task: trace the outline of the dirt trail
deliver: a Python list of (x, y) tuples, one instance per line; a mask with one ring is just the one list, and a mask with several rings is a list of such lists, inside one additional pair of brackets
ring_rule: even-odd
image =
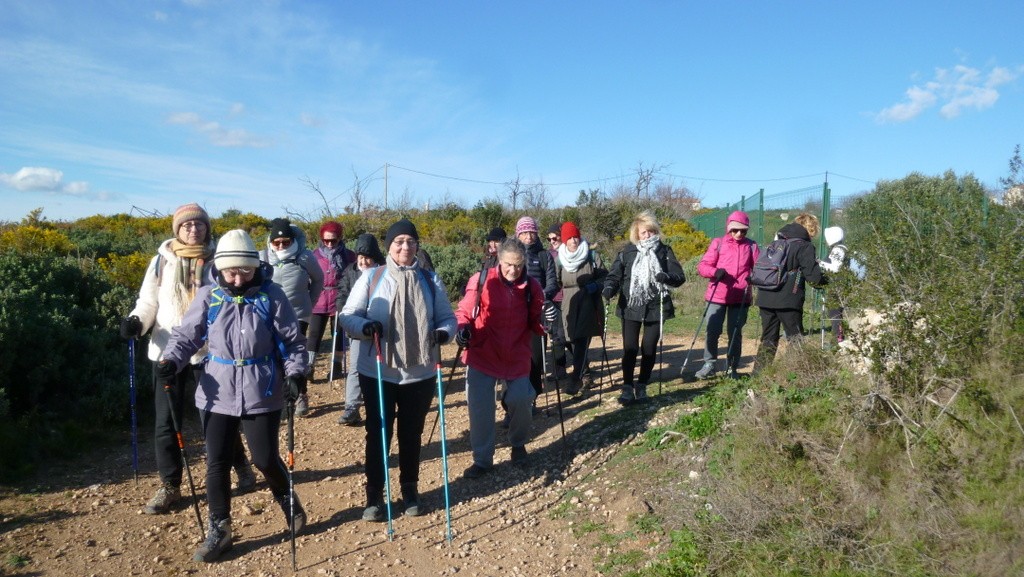
[[(309, 524), (297, 541), (297, 563), (300, 574), (393, 577), (403, 575), (595, 575), (592, 546), (573, 537), (571, 523), (552, 512), (567, 497), (613, 525), (648, 506), (643, 495), (593, 481), (593, 474), (619, 449), (622, 435), (609, 439), (602, 419), (617, 415), (616, 392), (606, 385), (599, 400), (596, 390), (564, 404), (566, 442), (562, 443), (554, 392), (539, 398), (528, 464), (519, 468), (508, 463), (510, 450), (499, 427), (495, 470), (480, 480), (462, 479), (462, 471), (471, 464), (461, 364), (449, 393), (446, 412), (452, 543), (447, 544), (439, 434), (424, 450), (420, 489), (429, 513), (419, 518), (395, 517), (391, 541), (386, 535), (386, 523), (362, 522), (364, 430), (335, 423), (342, 408), (343, 380), (325, 384), (327, 362), (319, 362), (316, 382), (310, 385), (311, 415), (296, 422), (296, 489), (309, 513)], [(0, 546), (4, 559), (0, 575), (124, 576), (129, 575), (220, 575), (269, 577), (293, 574), (285, 522), (262, 481), (255, 492), (232, 499), (235, 548), (220, 562), (206, 566), (190, 558), (200, 540), (194, 511), (186, 498), (167, 516), (143, 515), (142, 506), (158, 486), (146, 422), (140, 439), (141, 479), (135, 486), (127, 457), (102, 451), (41, 475), (32, 491), (5, 491), (0, 498)], [(186, 430), (202, 515), (206, 518), (204, 491), (205, 469), (193, 412)], [(667, 397), (632, 411), (628, 426), (639, 432), (672, 407)], [(684, 345), (667, 337), (665, 348), (665, 380), (677, 375)], [(619, 341), (609, 334), (608, 351), (614, 378), (618, 378)], [(446, 347), (445, 380), (455, 347)], [(397, 462), (392, 458), (392, 485), (397, 494)]]

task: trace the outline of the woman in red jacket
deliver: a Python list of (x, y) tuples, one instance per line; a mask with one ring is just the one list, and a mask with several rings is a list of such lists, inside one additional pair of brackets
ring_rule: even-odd
[(725, 322), (728, 332), (728, 346), (726, 354), (726, 368), (731, 378), (736, 378), (739, 360), (742, 355), (742, 332), (752, 300), (752, 288), (747, 281), (753, 266), (759, 255), (759, 246), (746, 236), (749, 228), (749, 216), (741, 211), (734, 211), (727, 219), (725, 236), (714, 239), (698, 265), (698, 274), (710, 280), (704, 299), (709, 303), (706, 310), (706, 339), (703, 357), (705, 365), (694, 375), (699, 379), (709, 378), (715, 374), (719, 339)]
[(459, 328), (455, 340), (466, 349), (462, 360), (467, 367), (466, 384), (470, 423), (470, 441), (474, 462), (464, 473), (465, 478), (476, 479), (489, 472), (493, 465), (496, 433), (495, 420), (495, 386), (498, 379), (504, 380), (508, 384), (504, 399), (509, 419), (508, 435), (512, 463), (521, 463), (527, 456), (525, 445), (529, 437), (532, 417), (532, 406), (536, 393), (530, 381), (532, 334), (542, 334), (541, 313), (544, 297), (540, 283), (526, 273), (526, 248), (518, 239), (505, 239), (497, 250), (497, 266), (487, 269), (482, 284), (479, 271), (469, 279), (464, 296), (455, 313)]

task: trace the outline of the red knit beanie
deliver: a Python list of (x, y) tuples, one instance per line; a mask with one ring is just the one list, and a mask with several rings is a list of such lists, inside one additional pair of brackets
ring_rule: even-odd
[(571, 238), (582, 238), (580, 232), (578, 228), (574, 223), (570, 222), (564, 222), (561, 227), (561, 236), (562, 242), (566, 242)]

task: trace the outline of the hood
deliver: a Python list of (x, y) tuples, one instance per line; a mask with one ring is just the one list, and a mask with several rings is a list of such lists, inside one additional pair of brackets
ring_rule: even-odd
[(738, 211), (734, 211), (727, 217), (725, 227), (727, 233), (729, 228), (729, 223), (733, 221), (739, 222), (749, 228), (750, 223), (749, 216), (745, 212), (737, 210)]
[(829, 227), (824, 230), (824, 238), (829, 247), (839, 243), (842, 243), (844, 239), (844, 231), (841, 227), (833, 226), (834, 227)]
[(366, 256), (372, 258), (378, 264), (384, 264), (385, 259), (380, 250), (376, 237), (368, 233), (362, 233), (357, 239), (354, 248), (354, 252), (358, 255)]
[(807, 230), (802, 225), (795, 223), (788, 223), (779, 230), (779, 236), (786, 239), (802, 239), (810, 242), (810, 236)]

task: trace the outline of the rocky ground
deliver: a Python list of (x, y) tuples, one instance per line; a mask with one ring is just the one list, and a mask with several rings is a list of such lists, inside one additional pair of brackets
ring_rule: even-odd
[[(658, 421), (667, 422), (685, 396), (655, 398), (654, 402), (622, 414), (610, 385), (570, 401), (563, 396), (565, 440), (562, 435), (554, 393), (539, 397), (528, 463), (513, 467), (500, 429), (494, 472), (478, 480), (462, 479), (462, 471), (471, 464), (461, 364), (451, 385), (446, 411), (451, 540), (447, 539), (442, 463), (438, 433), (424, 449), (420, 488), (430, 513), (417, 518), (395, 517), (390, 539), (386, 523), (362, 522), (364, 429), (339, 425), (343, 380), (326, 383), (327, 362), (320, 362), (317, 381), (310, 386), (312, 415), (296, 421), (295, 487), (309, 513), (309, 524), (296, 543), (297, 572), (324, 576), (357, 575), (377, 577), (409, 575), (536, 576), (596, 574), (594, 543), (573, 532), (573, 517), (559, 514), (566, 506), (581, 507), (613, 530), (628, 518), (653, 507), (647, 496), (627, 483), (602, 481), (602, 468), (630, 438), (612, 425), (625, 420), (637, 432)], [(191, 560), (200, 539), (195, 512), (186, 498), (169, 515), (145, 516), (141, 508), (159, 485), (145, 432), (140, 447), (142, 476), (135, 485), (126, 451), (113, 454), (109, 448), (44, 472), (29, 489), (4, 489), (0, 501), (0, 575), (124, 576), (129, 575), (221, 575), (267, 577), (292, 574), (291, 546), (284, 519), (262, 481), (255, 492), (233, 498), (234, 549), (221, 561), (208, 566)], [(205, 522), (204, 465), (194, 417), (186, 427), (195, 484)], [(678, 375), (684, 344), (666, 341), (665, 381)], [(608, 350), (617, 377), (619, 342), (609, 335)], [(448, 378), (454, 347), (447, 347), (444, 377)], [(397, 494), (397, 464), (393, 458), (392, 483)], [(680, 390), (680, 380), (665, 385)]]

